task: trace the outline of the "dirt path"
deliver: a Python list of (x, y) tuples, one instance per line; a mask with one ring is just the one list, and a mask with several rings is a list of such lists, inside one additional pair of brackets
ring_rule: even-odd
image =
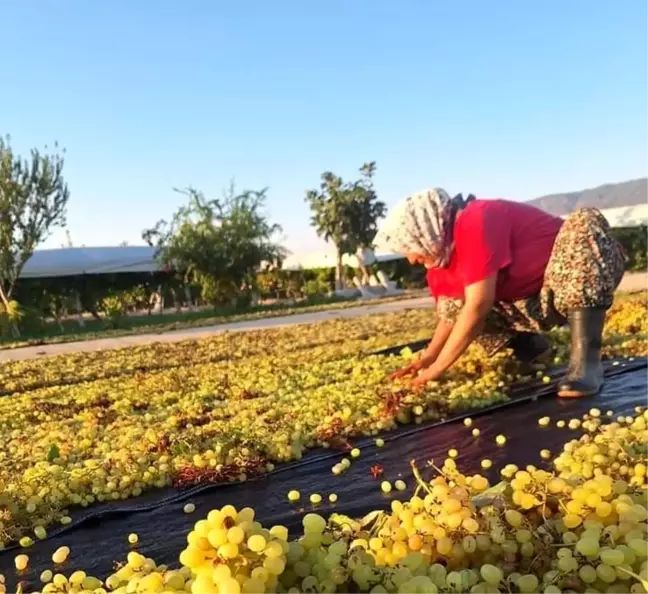
[(230, 331), (248, 331), (282, 327), (300, 324), (308, 324), (325, 320), (353, 318), (365, 315), (391, 312), (406, 309), (432, 307), (432, 300), (428, 297), (418, 298), (372, 305), (369, 301), (367, 305), (337, 310), (330, 310), (262, 319), (229, 323), (171, 331), (163, 334), (144, 334), (38, 346), (0, 350), (0, 362), (32, 359), (49, 356), (79, 352), (88, 352), (107, 349), (114, 349), (160, 342), (174, 342), (211, 336)]

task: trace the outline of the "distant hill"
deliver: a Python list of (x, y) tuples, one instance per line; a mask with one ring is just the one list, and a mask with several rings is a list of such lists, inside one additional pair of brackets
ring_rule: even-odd
[(587, 206), (597, 208), (601, 210), (618, 207), (646, 204), (648, 200), (648, 177), (619, 183), (607, 184), (595, 188), (572, 192), (549, 195), (534, 199), (528, 202), (557, 216), (566, 215), (578, 208)]

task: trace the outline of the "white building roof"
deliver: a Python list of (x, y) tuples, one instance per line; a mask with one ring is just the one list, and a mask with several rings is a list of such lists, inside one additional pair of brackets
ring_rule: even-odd
[(98, 247), (66, 248), (37, 250), (27, 262), (21, 274), (21, 278), (40, 278), (96, 274), (135, 272), (152, 272), (160, 269), (154, 259), (155, 248), (147, 246), (117, 246), (115, 247)]

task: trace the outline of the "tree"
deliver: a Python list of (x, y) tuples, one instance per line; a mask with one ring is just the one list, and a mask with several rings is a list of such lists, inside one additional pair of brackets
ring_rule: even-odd
[(387, 209), (385, 203), (378, 200), (373, 183), (376, 166), (374, 161), (363, 165), (360, 169), (362, 175), (361, 179), (354, 183), (352, 187), (349, 208), (349, 231), (347, 241), (350, 251), (355, 253), (363, 276), (363, 282), (368, 282), (368, 273), (364, 258), (365, 250), (373, 248), (373, 241), (377, 233), (378, 221), (385, 216)]
[[(64, 225), (69, 192), (63, 176), (64, 159), (62, 153), (42, 154), (36, 149), (32, 149), (29, 159), (20, 157), (12, 150), (9, 136), (4, 139), (0, 138), (0, 301), (6, 313), (15, 308), (15, 304), (11, 305), (13, 291), (24, 266), (36, 248), (49, 234), (54, 227)], [(19, 334), (16, 324), (12, 324), (12, 331), (15, 336)], [(59, 147), (55, 143), (55, 151)]]
[(242, 290), (251, 293), (255, 283), (255, 273), (263, 261), (273, 261), (283, 257), (286, 251), (274, 240), (280, 230), (280, 226), (269, 223), (263, 211), (265, 205), (266, 191), (247, 191), (237, 194), (232, 187), (222, 200), (207, 200), (202, 193), (192, 188), (177, 190), (188, 198), (188, 204), (178, 209), (169, 223), (161, 219), (154, 227), (143, 232), (142, 237), (150, 245), (158, 248), (158, 256), (164, 264), (182, 273), (184, 282), (193, 282), (200, 286), (203, 298), (215, 304), (230, 301), (239, 296)]
[(379, 201), (373, 186), (373, 178), (376, 168), (375, 161), (363, 165), (360, 169), (362, 176), (358, 181), (345, 183), (341, 177), (329, 172), (322, 173), (320, 189), (307, 191), (306, 200), (312, 211), (311, 223), (319, 236), (333, 243), (336, 249), (336, 289), (344, 288), (344, 281), (342, 260), (345, 253), (356, 253), (364, 277), (367, 273), (362, 253), (365, 248), (370, 248), (376, 233), (378, 219), (385, 215), (386, 205)]

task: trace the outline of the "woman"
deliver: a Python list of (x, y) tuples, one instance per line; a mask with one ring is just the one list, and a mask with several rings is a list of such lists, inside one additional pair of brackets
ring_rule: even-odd
[(550, 354), (551, 344), (540, 332), (568, 323), (571, 331), (571, 352), (567, 372), (557, 388), (560, 397), (577, 397), (596, 394), (603, 385), (603, 370), (600, 359), (601, 343), (606, 311), (612, 304), (614, 293), (624, 274), (625, 256), (619, 243), (611, 236), (609, 224), (597, 209), (582, 208), (563, 220), (529, 205), (505, 200), (487, 200), (452, 198), (439, 188), (408, 196), (389, 213), (375, 241), (382, 247), (405, 255), (411, 264), (421, 263), (427, 268), (430, 291), (437, 300), (437, 325), (431, 342), (418, 361), (392, 376), (417, 375), (415, 386), (437, 379), (476, 341), (491, 355), (504, 348), (512, 348), (515, 356), (528, 363)]

